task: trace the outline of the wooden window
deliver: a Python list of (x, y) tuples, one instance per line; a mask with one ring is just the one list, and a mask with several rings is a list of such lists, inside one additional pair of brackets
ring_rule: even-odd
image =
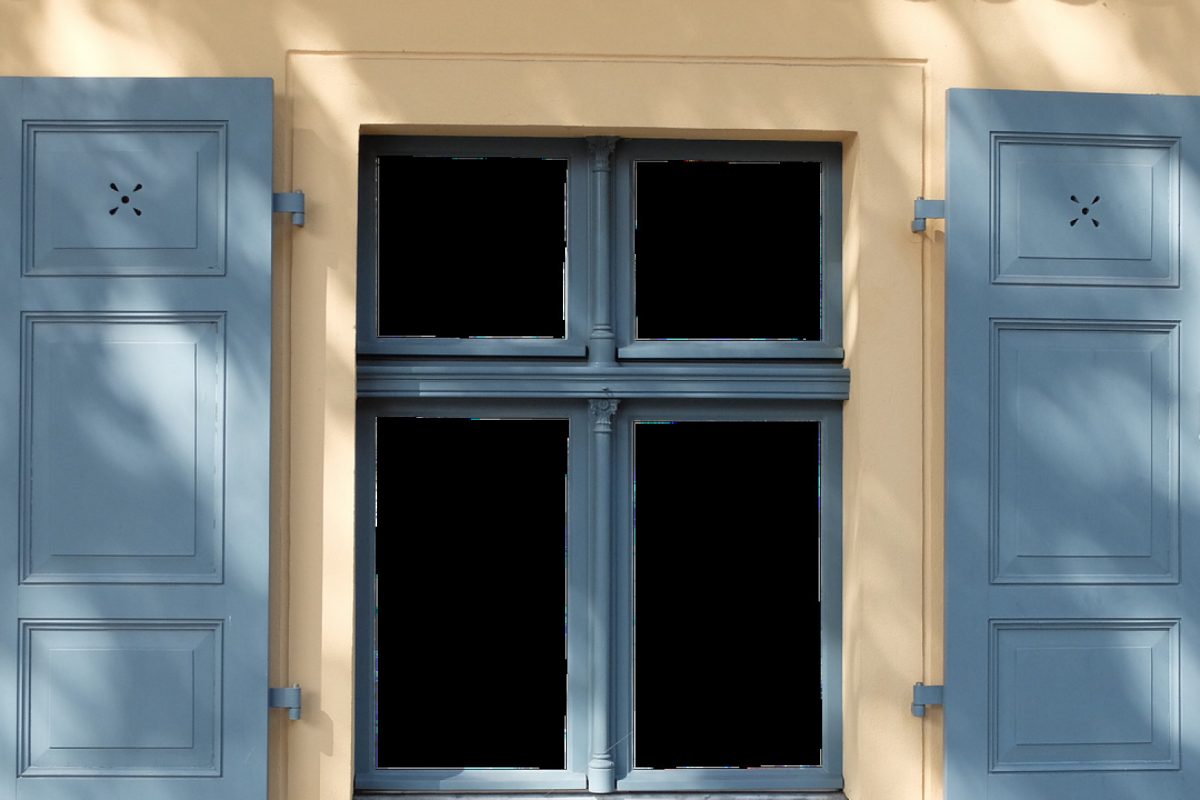
[(564, 339), (566, 331), (566, 261), (568, 162), (566, 158), (417, 156), (395, 155), (379, 157), (379, 216), (389, 224), (379, 226), (378, 335), (384, 339), (421, 338), (460, 339)]
[(377, 764), (382, 768), (467, 767), (565, 769), (564, 740), (566, 708), (566, 559), (572, 555), (566, 541), (569, 420), (381, 416), (376, 419), (375, 647), (376, 651)]
[(640, 768), (811, 766), (821, 764), (821, 717), (820, 423), (812, 421), (724, 421), (638, 420), (633, 427), (633, 688), (633, 767)]
[(392, 356), (541, 356), (575, 358), (585, 355), (587, 279), (588, 173), (586, 144), (575, 140), (420, 139), (371, 137), (363, 140), (360, 193), (360, 277), (358, 325), (358, 353)]
[(544, 790), (641, 791), (831, 790), (841, 788), (840, 546), (841, 408), (850, 380), (841, 364), (840, 145), (807, 143), (542, 140), (367, 137), (362, 140), (359, 303), (356, 781), (359, 792)]
[(841, 359), (841, 145), (811, 143), (660, 141), (630, 141), (617, 150), (614, 166), (617, 304), (620, 358), (625, 359)]

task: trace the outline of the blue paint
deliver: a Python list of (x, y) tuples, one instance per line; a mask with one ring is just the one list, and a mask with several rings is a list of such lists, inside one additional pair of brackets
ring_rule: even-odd
[(0, 741), (0, 796), (27, 800), (266, 797), (267, 644), (271, 249), (272, 82), (268, 79), (4, 79), (0, 83), (0, 241), (0, 335), (0, 525), (12, 533), (0, 539), (0, 671)]
[(1200, 141), (1200, 98), (954, 90), (949, 93), (946, 327), (946, 635), (945, 722), (947, 800), (1088, 800), (1099, 797), (1192, 797), (1200, 794), (1200, 717), (1187, 711), (1200, 703), (1200, 670), (1194, 624), (1200, 616), (1199, 555), (1182, 536), (1200, 523), (1200, 432), (1193, 408), (1200, 391), (1200, 285), (1188, 260), (1196, 234), (1186, 218), (1200, 191), (1194, 142)]
[[(591, 140), (591, 158), (582, 140), (493, 140), (364, 137), (360, 165), (356, 572), (356, 719), (355, 786), (360, 790), (457, 791), (549, 790), (634, 791), (822, 791), (839, 798), (842, 780), (841, 549), (842, 401), (848, 396), (850, 373), (837, 362), (843, 357), (841, 307), (841, 145), (828, 143), (619, 141)], [(516, 419), (547, 416), (572, 420), (568, 485), (567, 724), (565, 769), (488, 769), (477, 766), (387, 767), (376, 741), (378, 700), (388, 689), (378, 686), (374, 642), (376, 520), (377, 418), (431, 416)], [(643, 419), (658, 424), (686, 421), (790, 421), (816, 424), (820, 554), (809, 573), (795, 578), (821, 629), (809, 637), (806, 661), (810, 707), (776, 723), (805, 729), (808, 741), (820, 743), (781, 767), (636, 769), (633, 756), (632, 633), (632, 428)], [(555, 340), (388, 337), (379, 335), (377, 227), (390, 223), (375, 214), (379, 158), (398, 155), (527, 156), (540, 154), (569, 160), (567, 337)], [(822, 247), (805, 264), (821, 287), (820, 308), (805, 306), (805, 313), (819, 314), (819, 339), (636, 339), (634, 317), (632, 184), (635, 158), (807, 162), (819, 166), (820, 181), (811, 181), (809, 228), (819, 227)], [(705, 761), (726, 766), (742, 756), (723, 752)]]

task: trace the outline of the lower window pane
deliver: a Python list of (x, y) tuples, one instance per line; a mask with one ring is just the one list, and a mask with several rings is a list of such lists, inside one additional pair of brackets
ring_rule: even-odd
[(377, 425), (376, 622), (377, 767), (384, 768), (565, 768), (566, 663), (565, 614), (565, 539), (568, 424), (566, 420), (480, 420), (433, 418), (380, 418)]
[(819, 551), (820, 489), (819, 485), (820, 429), (817, 422), (705, 422), (638, 423), (635, 427), (634, 630), (634, 765), (641, 768), (806, 766), (820, 764), (822, 744)]

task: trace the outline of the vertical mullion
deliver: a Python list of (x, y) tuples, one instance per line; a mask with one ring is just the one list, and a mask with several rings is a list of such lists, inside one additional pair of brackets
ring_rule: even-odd
[(613, 458), (612, 422), (619, 401), (611, 399), (589, 399), (589, 409), (593, 423), (591, 430), (592, 473), (591, 478), (592, 493), (591, 504), (592, 567), (589, 612), (591, 623), (591, 737), (588, 776), (589, 790), (595, 793), (609, 793), (615, 790), (614, 742), (611, 733), (610, 717), (613, 705), (611, 701), (612, 633), (612, 552), (613, 548), (612, 483)]
[(616, 137), (592, 137), (587, 140), (591, 158), (592, 188), (592, 207), (590, 236), (592, 277), (592, 328), (589, 336), (588, 361), (594, 365), (610, 365), (616, 363), (616, 344), (612, 321), (612, 289), (610, 248), (611, 242), (611, 197), (610, 184), (613, 152), (616, 144)]
[[(613, 539), (612, 514), (612, 420), (619, 401), (608, 399), (589, 399), (589, 409), (592, 420), (591, 437), (592, 470), (591, 474), (590, 533), (593, 542), (589, 599), (591, 650), (590, 754), (587, 769), (589, 790), (595, 793), (613, 793), (616, 783), (611, 721), (612, 707), (612, 561)], [(593, 365), (615, 365), (616, 345), (612, 321), (613, 307), (611, 264), (611, 169), (616, 137), (593, 137), (588, 139), (591, 165), (591, 225), (589, 230), (591, 278), (591, 330), (589, 335), (588, 362)]]

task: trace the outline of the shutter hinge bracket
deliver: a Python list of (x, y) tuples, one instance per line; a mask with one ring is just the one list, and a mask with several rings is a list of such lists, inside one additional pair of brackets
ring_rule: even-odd
[(926, 231), (926, 220), (931, 219), (945, 219), (945, 200), (930, 200), (919, 196), (914, 202), (914, 218), (911, 224), (912, 233)]
[(288, 719), (295, 720), (301, 719), (301, 688), (298, 683), (290, 687), (269, 687), (268, 692), (268, 707), (288, 709)]
[(913, 687), (913, 700), (910, 712), (916, 717), (924, 717), (926, 713), (926, 706), (932, 705), (943, 706), (944, 686), (940, 685), (926, 685), (918, 681)]
[(303, 192), (294, 191), (292, 192), (277, 192), (272, 194), (272, 212), (277, 213), (292, 213), (292, 223), (297, 226), (305, 226), (305, 196)]

